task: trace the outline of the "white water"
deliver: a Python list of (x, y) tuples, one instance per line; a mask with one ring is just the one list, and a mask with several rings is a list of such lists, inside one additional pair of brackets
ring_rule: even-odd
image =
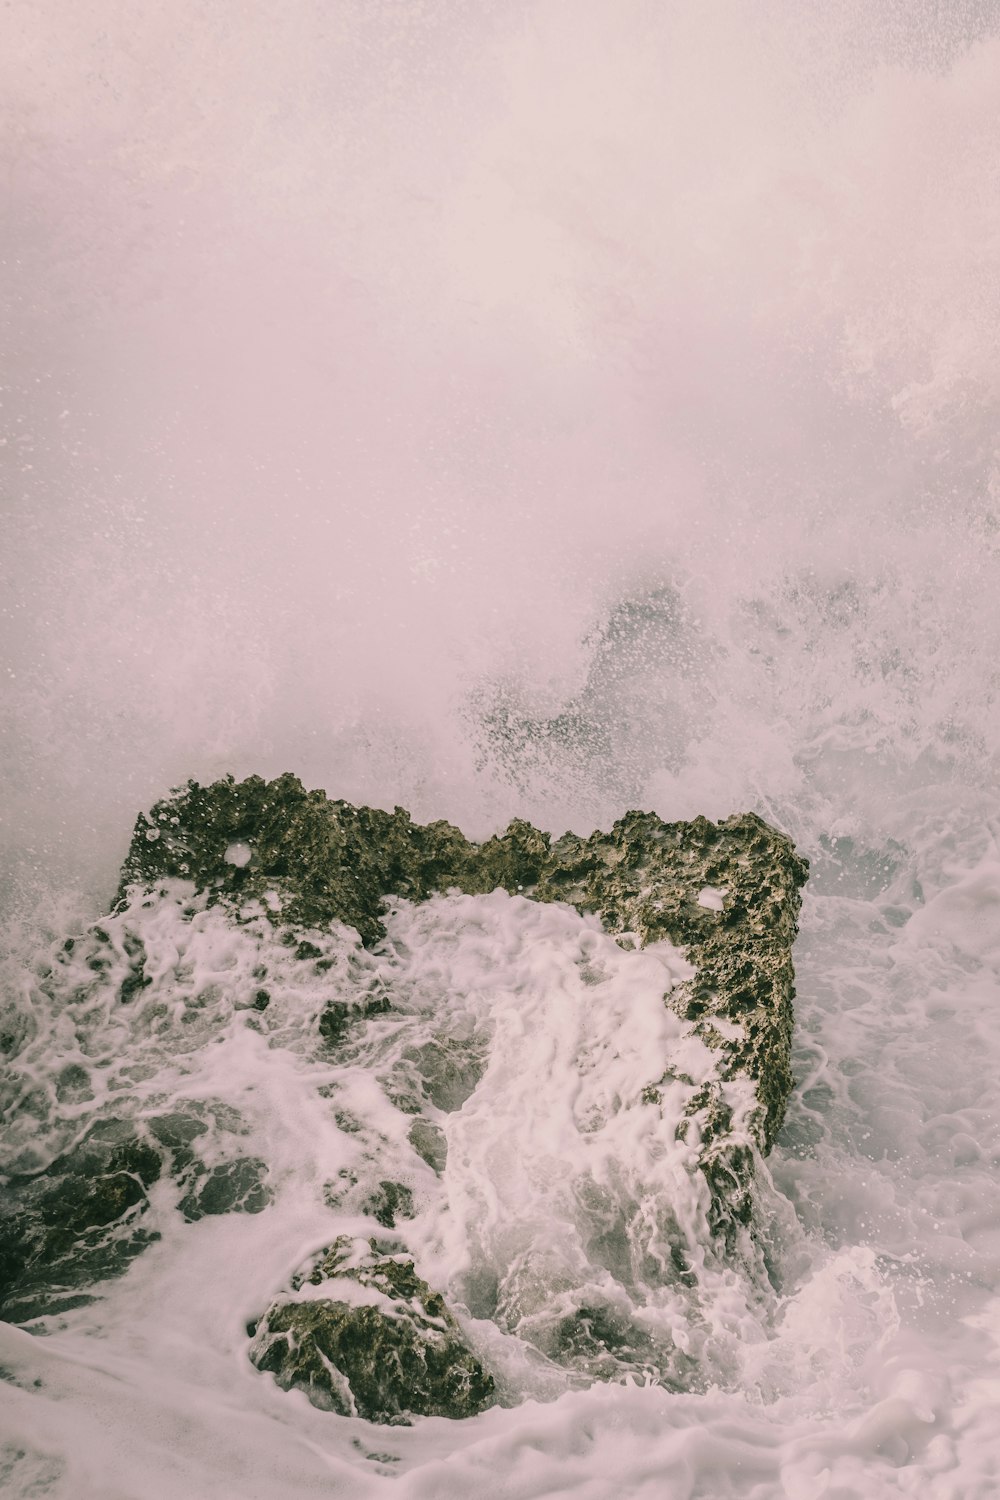
[[(784, 1278), (762, 1307), (720, 1282), (704, 1316), (697, 1377), (683, 1391), (601, 1384), (557, 1394), (508, 1371), (524, 1400), (460, 1425), (433, 1420), (376, 1437), (278, 1391), (246, 1362), (244, 1322), (316, 1240), (315, 1199), (291, 1172), (284, 1211), (200, 1221), (153, 1248), (97, 1309), (80, 1309), (46, 1340), (4, 1327), (2, 1418), (10, 1493), (97, 1497), (397, 1495), (778, 1500), (990, 1500), (1000, 1489), (1000, 1083), (1000, 717), (998, 711), (1000, 18), (991, 4), (623, 3), (179, 5), (159, 10), (36, 2), (4, 13), (6, 351), (3, 544), (5, 902), (15, 963), (105, 909), (135, 811), (185, 776), (293, 770), (335, 795), (452, 819), (476, 836), (517, 815), (583, 832), (637, 805), (673, 818), (753, 808), (789, 831), (813, 864), (796, 954), (799, 1088), (770, 1166)], [(251, 1125), (273, 1166), (337, 1151), (291, 1047), (266, 1050), (282, 1104)], [(176, 1086), (225, 1097), (261, 1068), (261, 1039), (238, 1013), (222, 1048), (178, 1055)], [(476, 961), (456, 975), (445, 920), (420, 938), (407, 982), (419, 988), (421, 955), (471, 995)], [(470, 1185), (522, 1200), (469, 1122)], [(607, 1142), (611, 1159), (645, 1182), (645, 1142), (625, 1140), (626, 1113)], [(428, 1218), (426, 1253), (460, 1276), (461, 1241), (435, 1246)], [(550, 938), (555, 968), (577, 951), (578, 932)]]

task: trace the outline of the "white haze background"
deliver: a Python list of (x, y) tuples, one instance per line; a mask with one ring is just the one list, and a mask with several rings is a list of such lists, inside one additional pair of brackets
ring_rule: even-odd
[[(546, 1458), (525, 1470), (516, 1422), (486, 1465), (502, 1495), (583, 1494), (988, 1500), (999, 1490), (997, 1310), (1000, 895), (1000, 451), (1000, 9), (988, 0), (791, 3), (553, 0), (126, 5), (14, 0), (3, 12), (3, 582), (3, 904), (13, 934), (107, 902), (136, 811), (179, 780), (290, 769), (333, 795), (450, 819), (479, 836), (522, 814), (550, 829), (586, 831), (636, 805), (676, 818), (754, 808), (791, 832), (815, 866), (798, 950), (801, 1090), (772, 1170), (815, 1245), (817, 1279), (800, 1307), (802, 1404), (781, 1428), (751, 1385), (708, 1461), (696, 1438), (717, 1409), (643, 1405), (634, 1390), (599, 1397), (593, 1490), (569, 1460), (575, 1407), (557, 1403), (524, 1440)], [(807, 1373), (841, 1292), (825, 1294), (823, 1254), (916, 1256), (928, 1290), (909, 1302), (890, 1280), (860, 1297), (898, 1296), (902, 1332), (872, 1332), (854, 1374)], [(744, 1439), (757, 1454), (753, 1480), (740, 1477)], [(412, 1494), (453, 1494), (440, 1474)]]
[[(10, 679), (4, 698), (10, 841), (35, 868), (108, 884), (136, 808), (187, 775), (292, 769), (336, 794), (491, 827), (515, 810), (583, 825), (639, 799), (677, 816), (796, 798), (819, 779), (851, 811), (822, 751), (855, 743), (911, 765), (922, 754), (993, 753), (995, 432), (1000, 336), (1000, 47), (988, 12), (919, 5), (621, 4), (35, 4), (6, 9), (4, 273), (6, 300), (4, 603)], [(673, 644), (627, 654), (610, 675), (654, 734), (598, 791), (585, 778), (516, 792), (481, 770), (471, 699), (500, 680), (529, 712), (552, 715), (585, 683), (594, 635), (622, 595), (675, 590), (682, 621)]]

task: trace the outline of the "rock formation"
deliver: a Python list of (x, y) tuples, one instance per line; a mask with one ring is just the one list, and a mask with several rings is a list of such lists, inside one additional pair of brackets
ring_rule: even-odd
[[(385, 934), (383, 901), (389, 896), (418, 901), (450, 889), (477, 896), (498, 889), (594, 914), (624, 948), (668, 941), (683, 951), (696, 973), (669, 993), (668, 1002), (719, 1060), (710, 1081), (694, 1086), (679, 1133), (692, 1142), (710, 1192), (709, 1229), (724, 1257), (753, 1231), (754, 1160), (770, 1150), (783, 1119), (790, 1087), (793, 981), (791, 949), (806, 866), (787, 839), (754, 815), (666, 824), (653, 814), (629, 813), (604, 834), (550, 836), (521, 821), (479, 845), (444, 821), (418, 827), (401, 807), (391, 813), (335, 801), (286, 774), (273, 781), (225, 779), (205, 788), (191, 782), (139, 817), (122, 871), (115, 912), (126, 914), (178, 879), (240, 922), (251, 909), (266, 916), (288, 953), (322, 971), (321, 935), (338, 923), (354, 929), (369, 948)], [(233, 1148), (203, 1160), (200, 1139), (209, 1128), (240, 1134), (221, 1104), (179, 1102), (160, 1114), (127, 1119), (103, 1112), (40, 1170), (22, 1162), (0, 1185), (0, 1315), (19, 1322), (87, 1301), (87, 1285), (119, 1273), (157, 1236), (146, 1226), (150, 1191), (163, 1175), (173, 1179), (182, 1216), (261, 1211), (272, 1199), (266, 1162)], [(285, 1387), (299, 1387), (319, 1406), (383, 1423), (420, 1414), (466, 1416), (495, 1401), (494, 1384), (441, 1296), (421, 1279), (402, 1241), (341, 1236), (304, 1266), (266, 1310), (252, 1334), (251, 1358)], [(95, 987), (114, 972), (118, 1006), (136, 1006), (150, 982), (143, 942), (126, 925), (112, 937), (98, 925), (81, 939)], [(409, 1058), (421, 1087), (441, 1110), (457, 1108), (477, 1084), (477, 1061), (446, 1041), (432, 1041)], [(337, 1049), (359, 1024), (388, 1010), (386, 995), (367, 991), (329, 1000), (317, 1024), (322, 1045)], [(409, 1188), (386, 1177), (355, 1208), (386, 1230), (413, 1215)], [(445, 1141), (433, 1121), (415, 1117), (409, 1136), (415, 1151), (440, 1173)], [(88, 1071), (75, 1063), (59, 1074), (59, 1098), (88, 1099)], [(567, 1330), (568, 1348), (586, 1336), (606, 1348), (613, 1342), (592, 1332), (595, 1314)], [(684, 1075), (664, 1056), (659, 1087)], [(262, 985), (247, 1004), (263, 1012), (271, 997)], [(608, 1379), (619, 1365), (608, 1356)]]

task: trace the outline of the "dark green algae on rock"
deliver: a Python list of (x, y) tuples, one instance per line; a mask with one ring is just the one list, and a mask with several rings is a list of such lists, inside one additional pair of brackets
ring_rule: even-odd
[[(788, 838), (751, 813), (713, 823), (703, 817), (667, 824), (651, 813), (629, 812), (608, 831), (582, 838), (569, 832), (557, 840), (517, 819), (502, 834), (476, 845), (445, 820), (417, 826), (402, 807), (390, 813), (333, 800), (287, 773), (273, 780), (227, 778), (206, 787), (190, 782), (139, 818), (123, 868), (118, 900), (125, 903), (133, 886), (148, 889), (165, 878), (180, 877), (237, 908), (253, 898), (263, 903), (277, 924), (326, 927), (332, 920), (355, 928), (369, 947), (384, 936), (383, 903), (391, 895), (418, 901), (450, 889), (481, 895), (499, 888), (540, 901), (561, 901), (599, 917), (608, 932), (639, 947), (666, 939), (682, 949), (697, 973), (674, 993), (670, 1000), (712, 1048), (723, 1054), (719, 1082), (741, 1075), (752, 1080), (757, 1100), (749, 1129), (759, 1149), (768, 1152), (782, 1123), (792, 1082), (790, 1063), (794, 989), (791, 948), (808, 867)], [(700, 1099), (702, 1136), (708, 1146), (725, 1135), (732, 1121), (719, 1088)], [(345, 1017), (333, 1016), (328, 1028), (335, 1037)]]
[(476, 1414), (495, 1402), (495, 1383), (470, 1348), (442, 1297), (417, 1275), (411, 1259), (380, 1247), (377, 1240), (355, 1241), (343, 1235), (292, 1278), (291, 1289), (273, 1303), (253, 1333), (250, 1355), (256, 1367), (272, 1374), (283, 1389), (301, 1389), (318, 1408), (389, 1425), (405, 1423), (417, 1415), (462, 1418)]

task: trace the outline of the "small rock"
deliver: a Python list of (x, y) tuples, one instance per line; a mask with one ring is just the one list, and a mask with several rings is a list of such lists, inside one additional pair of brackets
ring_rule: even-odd
[[(376, 1241), (360, 1242), (341, 1237), (292, 1284), (292, 1291), (274, 1302), (256, 1328), (249, 1354), (258, 1369), (271, 1373), (283, 1389), (301, 1389), (315, 1407), (384, 1424), (404, 1425), (420, 1414), (459, 1419), (476, 1414), (496, 1402), (494, 1382), (466, 1341), (461, 1329), (441, 1298), (416, 1273), (411, 1260), (379, 1253)], [(308, 1285), (312, 1294), (306, 1299), (296, 1299), (294, 1292)], [(314, 1287), (330, 1293), (317, 1298)]]

